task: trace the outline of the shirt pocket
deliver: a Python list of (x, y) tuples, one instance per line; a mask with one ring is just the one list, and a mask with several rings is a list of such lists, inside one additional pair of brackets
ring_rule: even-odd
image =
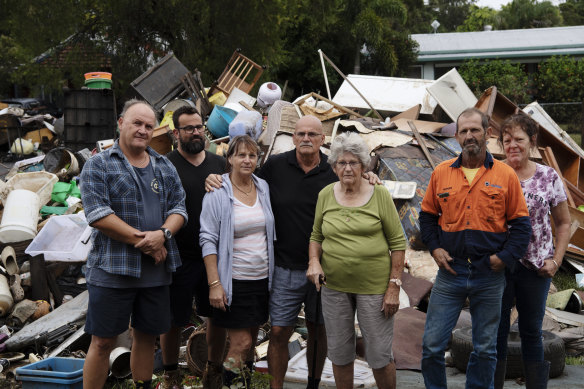
[(479, 202), (480, 206), (478, 208), (484, 219), (489, 222), (494, 222), (504, 217), (505, 209), (505, 200), (503, 192), (499, 189), (491, 187), (484, 187), (480, 189), (480, 195)]
[(461, 196), (459, 191), (455, 191), (451, 190), (451, 191), (438, 194), (438, 200), (440, 204), (442, 216), (444, 223), (449, 224), (455, 224), (464, 212), (462, 212)]
[(131, 196), (136, 187), (133, 177), (129, 174), (121, 173), (117, 172), (108, 174), (107, 182), (110, 198), (112, 201), (116, 200), (127, 199), (127, 197)]

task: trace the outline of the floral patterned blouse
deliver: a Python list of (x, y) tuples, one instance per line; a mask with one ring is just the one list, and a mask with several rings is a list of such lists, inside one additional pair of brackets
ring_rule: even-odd
[(553, 256), (554, 252), (550, 214), (551, 209), (560, 203), (567, 200), (567, 196), (560, 178), (554, 169), (540, 164), (536, 164), (536, 172), (531, 178), (521, 181), (521, 184), (529, 211), (532, 228), (532, 233), (526, 255), (519, 261), (529, 269), (536, 270), (540, 268), (544, 265), (544, 260)]

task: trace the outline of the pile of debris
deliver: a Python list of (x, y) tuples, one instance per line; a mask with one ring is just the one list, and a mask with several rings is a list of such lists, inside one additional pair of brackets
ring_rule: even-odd
[[(207, 150), (223, 154), (230, 137), (244, 133), (251, 135), (261, 146), (260, 164), (272, 155), (293, 149), (292, 135), (296, 121), (304, 115), (314, 115), (322, 121), (326, 140), (322, 151), (327, 153), (331, 140), (342, 131), (359, 132), (374, 156), (371, 166), (391, 192), (410, 246), (406, 253), (406, 268), (394, 332), (394, 353), (397, 369), (420, 370), (422, 338), (428, 299), (438, 268), (421, 241), (418, 217), (423, 197), (433, 169), (438, 163), (457, 156), (461, 149), (454, 137), (456, 117), (466, 108), (474, 106), (489, 115), (493, 136), (486, 146), (497, 159), (504, 155), (496, 140), (501, 123), (520, 109), (493, 86), (477, 99), (454, 68), (436, 81), (342, 74), (344, 81), (333, 98), (327, 90), (328, 98), (312, 92), (289, 102), (280, 99), (284, 92), (274, 81), (262, 84), (256, 97), (249, 95), (262, 74), (263, 68), (236, 50), (216, 83), (206, 89), (198, 71), (191, 72), (173, 55), (168, 55), (132, 83), (137, 93), (160, 113), (160, 126), (155, 129), (151, 146), (162, 155), (170, 152), (175, 145), (172, 112), (185, 104), (195, 106), (207, 121)], [(4, 204), (4, 213), (0, 227), (3, 268), (0, 273), (0, 316), (6, 327), (0, 328), (1, 349), (20, 353), (21, 359), (30, 353), (42, 358), (67, 355), (82, 356), (89, 342), (83, 330), (88, 294), (84, 290), (83, 263), (91, 246), (90, 231), (81, 211), (82, 205), (75, 177), (91, 154), (110, 147), (115, 137), (115, 107), (112, 90), (98, 90), (107, 119), (100, 124), (89, 122), (80, 138), (82, 112), (89, 111), (97, 98), (94, 91), (69, 91), (70, 99), (89, 103), (64, 113), (64, 148), (44, 148), (52, 138), (39, 135), (41, 148), (47, 154), (17, 163), (0, 188)], [(564, 181), (572, 218), (572, 238), (562, 270), (578, 276), (580, 285), (584, 287), (584, 214), (576, 207), (584, 204), (583, 151), (549, 116), (536, 101), (521, 110), (540, 124), (539, 146), (532, 156), (535, 160), (553, 167)], [(584, 319), (581, 294), (572, 290), (561, 298), (550, 299), (545, 328), (560, 336), (571, 355), (584, 355)], [(192, 327), (183, 338), (183, 365), (198, 374), (206, 359), (203, 327)], [(290, 359), (287, 381), (306, 381), (307, 373), (303, 347), (303, 318), (301, 314), (298, 332), (290, 341)], [(366, 363), (356, 364), (356, 383), (365, 387), (375, 385), (372, 373)], [(25, 227), (25, 221), (9, 222), (11, 207), (28, 207), (32, 216)], [(266, 325), (256, 350), (257, 360), (265, 360), (270, 326)], [(470, 314), (463, 310), (456, 328), (470, 327)], [(322, 379), (323, 384), (335, 384), (328, 361)], [(18, 234), (4, 234), (3, 227), (18, 224)], [(321, 52), (324, 70), (326, 61), (340, 73), (334, 64)], [(39, 211), (45, 219), (37, 226)], [(19, 190), (30, 192), (28, 201)], [(66, 240), (58, 235), (67, 230)], [(13, 112), (0, 117), (6, 120)], [(19, 236), (5, 239), (4, 235)]]

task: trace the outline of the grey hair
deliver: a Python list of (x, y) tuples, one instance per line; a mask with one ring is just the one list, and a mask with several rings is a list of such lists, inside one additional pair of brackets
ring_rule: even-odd
[(154, 114), (155, 118), (157, 117), (157, 113), (151, 105), (145, 101), (135, 98), (129, 99), (131, 100), (126, 101), (121, 112), (120, 117), (124, 117), (128, 110), (133, 106), (138, 104), (142, 104), (146, 106), (151, 109)]
[(351, 132), (344, 132), (333, 139), (331, 146), (331, 154), (328, 160), (331, 165), (335, 165), (337, 161), (345, 152), (349, 152), (359, 159), (359, 160), (364, 170), (369, 166), (371, 158), (369, 154), (369, 148), (365, 142), (357, 133)]

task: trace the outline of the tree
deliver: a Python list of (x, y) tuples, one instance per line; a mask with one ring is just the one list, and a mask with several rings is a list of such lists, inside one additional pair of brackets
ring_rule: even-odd
[(528, 76), (521, 64), (508, 61), (496, 60), (488, 60), (481, 62), (475, 58), (464, 62), (458, 70), (462, 77), (474, 94), (478, 97), (488, 88), (494, 85), (504, 95), (519, 104), (528, 102)]
[(400, 0), (353, 0), (347, 2), (343, 13), (344, 23), (350, 30), (349, 41), (354, 53), (355, 64), (354, 73), (360, 74), (361, 64), (361, 58), (364, 57), (364, 68), (368, 74), (396, 75), (402, 62), (411, 62), (412, 56), (407, 54), (414, 48), (414, 43), (408, 37), (404, 30), (407, 17), (407, 9)]
[(498, 13), (499, 12), (489, 7), (479, 7), (474, 4), (470, 6), (470, 11), (468, 16), (463, 23), (457, 27), (456, 31), (460, 32), (483, 31), (485, 26), (489, 25), (495, 28), (499, 25)]
[(563, 3), (559, 4), (560, 12), (563, 19), (564, 25), (568, 26), (583, 25), (584, 23), (584, 0), (567, 0)]
[(558, 7), (554, 6), (550, 1), (537, 2), (537, 0), (514, 0), (510, 3), (502, 6), (502, 10), (499, 13), (501, 20), (501, 29), (515, 29), (538, 28), (559, 26), (562, 22), (562, 18)]
[(431, 8), (425, 5), (423, 0), (402, 0), (407, 9), (407, 18), (406, 25), (411, 33), (431, 33), (433, 29), (432, 30), (431, 24), (434, 18)]
[(456, 31), (457, 27), (463, 24), (470, 12), (470, 6), (477, 0), (429, 0), (429, 6), (432, 11), (433, 17), (440, 22), (440, 31), (445, 32), (449, 32)]

